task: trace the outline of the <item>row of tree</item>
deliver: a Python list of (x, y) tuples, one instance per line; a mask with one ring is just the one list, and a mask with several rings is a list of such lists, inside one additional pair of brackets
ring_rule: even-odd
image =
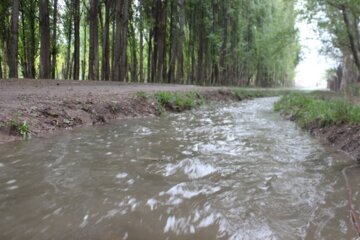
[(299, 50), (295, 21), (294, 0), (270, 0), (266, 1), (250, 0), (91, 0), (2, 0), (0, 9), (0, 24), (0, 78), (47, 78), (105, 80), (140, 82), (179, 83), (209, 85), (276, 86), (292, 85), (294, 70), (298, 60)]
[(331, 71), (328, 77), (330, 88), (334, 90), (344, 90), (346, 95), (349, 95), (350, 85), (354, 85), (360, 83), (360, 4), (359, 0), (306, 0), (305, 16), (310, 20), (316, 22), (322, 38), (325, 53), (332, 58), (337, 60), (339, 66)]

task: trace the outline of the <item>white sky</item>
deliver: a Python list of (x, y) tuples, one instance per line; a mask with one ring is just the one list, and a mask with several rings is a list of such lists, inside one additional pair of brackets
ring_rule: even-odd
[(297, 21), (296, 27), (299, 29), (300, 37), (300, 43), (302, 47), (302, 57), (303, 59), (297, 67), (296, 72), (295, 82), (297, 87), (306, 88), (326, 88), (327, 85), (325, 77), (326, 70), (332, 67), (332, 60), (320, 54), (320, 50), (322, 44), (317, 33), (313, 30), (316, 29), (315, 24), (307, 23), (308, 22), (299, 18)]

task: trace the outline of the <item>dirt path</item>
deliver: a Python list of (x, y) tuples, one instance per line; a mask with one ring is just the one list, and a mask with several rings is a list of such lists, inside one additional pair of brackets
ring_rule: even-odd
[(122, 95), (133, 94), (141, 91), (149, 93), (157, 91), (200, 91), (218, 89), (211, 87), (204, 87), (188, 85), (177, 85), (155, 84), (130, 84), (115, 82), (82, 81), (52, 80), (15, 79), (11, 80), (0, 80), (0, 103), (2, 108), (5, 105), (10, 106), (17, 105), (19, 106), (27, 103), (26, 99), (30, 100), (29, 104), (42, 101), (55, 101), (75, 98), (81, 100), (96, 97), (107, 97), (113, 95)]
[(71, 129), (77, 126), (84, 125), (90, 125), (107, 122), (113, 119), (154, 115), (160, 114), (158, 107), (153, 98), (148, 98), (136, 97), (140, 92), (150, 95), (158, 91), (183, 92), (196, 91), (213, 98), (213, 100), (233, 98), (235, 96), (219, 96), (218, 92), (219, 88), (211, 87), (204, 87), (187, 85), (145, 84), (128, 84), (116, 82), (82, 81), (50, 80), (16, 79), (0, 81), (0, 143), (2, 143), (22, 138), (19, 129), (25, 121), (32, 136), (43, 137), (62, 129)]
[[(115, 119), (128, 118), (156, 115), (160, 115), (162, 110), (153, 95), (157, 91), (165, 91), (181, 93), (190, 92), (196, 92), (208, 101), (236, 101), (241, 99), (230, 89), (215, 87), (205, 87), (185, 85), (147, 84), (127, 84), (116, 82), (82, 81), (50, 80), (22, 80), (14, 79), (12, 80), (0, 80), (0, 144), (23, 138), (20, 130), (29, 131), (31, 137), (45, 137), (66, 129), (72, 129), (79, 126), (93, 125), (105, 123)], [(307, 130), (317, 137), (323, 139), (329, 144), (346, 153), (360, 162), (360, 144), (359, 139), (360, 127), (356, 125), (339, 125), (324, 127), (315, 125)]]

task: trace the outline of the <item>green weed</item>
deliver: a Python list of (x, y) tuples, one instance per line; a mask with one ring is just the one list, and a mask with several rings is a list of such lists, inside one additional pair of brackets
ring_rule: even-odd
[(30, 130), (29, 126), (26, 121), (25, 120), (22, 124), (18, 125), (18, 128), (19, 132), (22, 137), (23, 138), (25, 139), (29, 137), (30, 131)]
[(138, 91), (136, 94), (137, 97), (140, 98), (146, 98), (147, 96), (147, 94), (143, 91)]
[(298, 93), (294, 94), (290, 94), (285, 96), (279, 101), (275, 104), (274, 109), (276, 111), (280, 111), (287, 115), (291, 116), (302, 126), (306, 126), (318, 120), (323, 125), (343, 123), (354, 123), (352, 124), (360, 123), (360, 107), (352, 104), (344, 99), (336, 98), (324, 98), (317, 94), (301, 94)]
[(186, 94), (182, 94), (170, 92), (158, 92), (154, 94), (157, 101), (159, 105), (160, 109), (180, 112), (185, 110), (189, 110), (193, 108), (202, 104), (203, 103), (203, 99), (199, 97), (199, 94), (191, 92)]
[(30, 128), (27, 122), (25, 121), (21, 123), (18, 123), (16, 120), (12, 119), (1, 123), (1, 127), (5, 127), (8, 126), (11, 132), (18, 134), (24, 139), (28, 138), (30, 135)]

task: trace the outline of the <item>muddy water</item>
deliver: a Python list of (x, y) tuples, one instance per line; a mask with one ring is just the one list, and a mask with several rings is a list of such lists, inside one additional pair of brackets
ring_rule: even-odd
[[(104, 127), (85, 129), (48, 139), (14, 143), (0, 146), (0, 239), (357, 239), (349, 214), (348, 195), (342, 170), (354, 163), (324, 146), (272, 111), (274, 97), (213, 107), (177, 115), (171, 115), (159, 118), (128, 120)], [(347, 170), (346, 176), (352, 179), (353, 202), (359, 210), (359, 169), (355, 166)]]

